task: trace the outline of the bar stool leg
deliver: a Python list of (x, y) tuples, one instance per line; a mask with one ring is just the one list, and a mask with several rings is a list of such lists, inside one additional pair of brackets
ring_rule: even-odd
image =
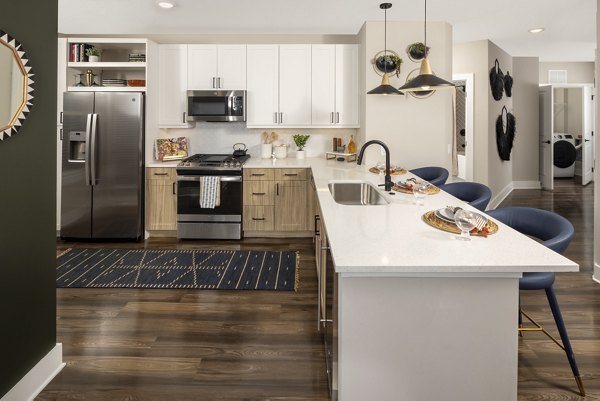
[(572, 371), (578, 386), (581, 396), (585, 396), (585, 392), (576, 361), (568, 335), (557, 300), (552, 286), (545, 289), (546, 293), (554, 318), (557, 327)]

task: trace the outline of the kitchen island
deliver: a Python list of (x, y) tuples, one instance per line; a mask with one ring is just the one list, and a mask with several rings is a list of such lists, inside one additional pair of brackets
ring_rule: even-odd
[[(518, 281), (523, 272), (550, 271), (557, 272), (578, 271), (578, 265), (529, 238), (498, 222), (499, 231), (487, 238), (473, 237), (469, 242), (453, 240), (453, 235), (436, 229), (423, 222), (421, 217), (425, 212), (451, 205), (470, 209), (468, 205), (443, 192), (426, 197), (423, 207), (413, 204), (413, 196), (406, 194), (384, 195), (390, 204), (367, 206), (344, 205), (336, 203), (328, 189), (328, 183), (339, 181), (362, 181), (382, 185), (384, 176), (371, 173), (366, 166), (314, 158), (305, 160), (289, 159), (276, 160), (250, 159), (247, 167), (303, 167), (311, 169), (333, 265), (332, 313), (323, 320), (323, 326), (333, 334), (331, 378), (335, 398), (344, 401), (374, 400), (445, 401), (517, 400), (517, 369)], [(395, 181), (412, 177), (408, 174), (392, 177)]]

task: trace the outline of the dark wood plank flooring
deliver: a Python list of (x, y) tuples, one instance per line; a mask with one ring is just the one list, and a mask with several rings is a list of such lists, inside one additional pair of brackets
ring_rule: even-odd
[[(35, 400), (41, 401), (60, 400), (128, 401), (249, 400), (327, 400), (327, 386), (324, 355), (315, 321), (317, 289), (312, 240), (308, 239), (248, 239), (238, 242), (177, 241), (172, 239), (153, 239), (138, 244), (108, 243), (77, 244), (58, 242), (57, 253), (69, 247), (82, 246), (87, 247), (245, 249), (295, 249), (300, 251), (300, 284), (297, 292), (261, 292), (101, 289), (58, 289), (57, 341), (63, 343), (66, 367)], [(570, 219), (576, 227), (576, 237), (565, 255), (581, 264), (581, 272), (559, 274), (555, 286), (588, 394), (586, 398), (579, 397), (564, 352), (541, 334), (531, 333), (520, 339), (519, 358), (519, 400), (600, 400), (600, 285), (592, 282), (593, 250), (593, 187), (574, 186), (571, 180), (558, 181), (554, 192), (531, 190), (516, 190), (501, 204), (531, 206), (554, 210)], [(555, 332), (552, 318), (543, 292), (526, 292), (521, 300), (528, 311)]]

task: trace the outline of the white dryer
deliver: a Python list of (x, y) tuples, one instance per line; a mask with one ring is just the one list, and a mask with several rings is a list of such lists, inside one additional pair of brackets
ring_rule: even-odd
[(574, 177), (575, 169), (575, 164), (577, 153), (575, 145), (575, 139), (572, 134), (560, 133), (555, 133), (553, 136), (554, 160), (553, 158), (554, 166), (554, 177), (562, 178), (563, 177)]

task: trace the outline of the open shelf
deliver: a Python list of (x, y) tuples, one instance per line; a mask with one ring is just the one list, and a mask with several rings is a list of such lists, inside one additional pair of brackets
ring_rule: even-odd
[(146, 69), (146, 62), (68, 62), (67, 66), (70, 68), (74, 68), (103, 69), (107, 68), (120, 69)]
[(133, 87), (129, 86), (123, 87), (113, 87), (93, 86), (89, 87), (81, 86), (70, 86), (66, 89), (70, 92), (72, 91), (77, 92), (75, 91), (85, 92), (146, 92), (146, 87)]

